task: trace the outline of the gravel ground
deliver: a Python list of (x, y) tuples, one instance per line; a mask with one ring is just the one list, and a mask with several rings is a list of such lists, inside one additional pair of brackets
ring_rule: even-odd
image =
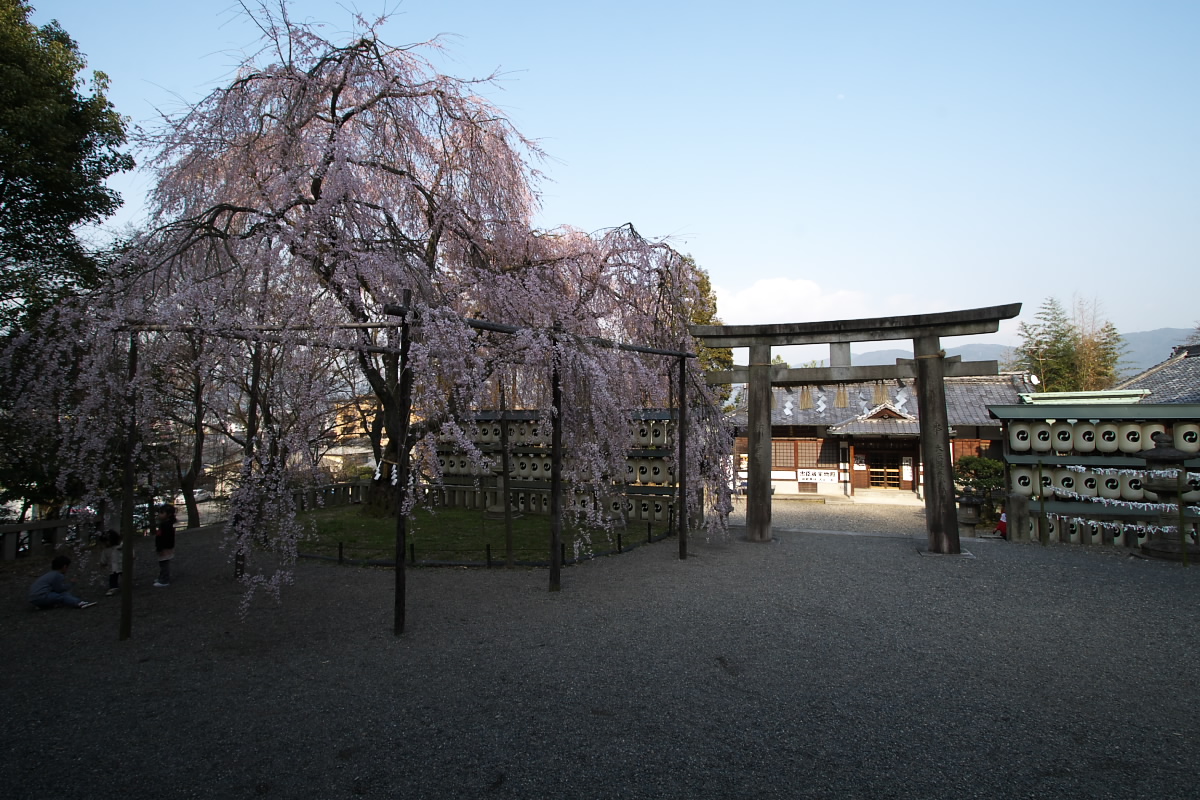
[(240, 596), (212, 532), (181, 532), (173, 587), (154, 590), (150, 540), (139, 540), (133, 640), (117, 643), (117, 598), (87, 610), (29, 611), (22, 602), (32, 566), (0, 570), (0, 662), (5, 688), (0, 730), (0, 796), (11, 798), (205, 797), (790, 798), (1195, 798), (1195, 751), (1200, 734), (1195, 676), (1198, 638), (1194, 615), (1200, 570), (1130, 558), (1118, 550), (970, 541), (973, 559), (918, 556), (909, 509), (838, 508), (819, 513), (886, 516), (857, 526), (891, 535), (855, 536), (790, 532), (780, 527), (773, 543), (697, 542), (682, 563), (673, 539), (563, 571), (563, 591), (548, 594), (546, 571), (418, 570), (409, 572), (408, 631), (399, 640), (391, 636), (392, 572), (302, 562), (282, 604), (258, 600), (245, 624), (235, 618)]
[[(775, 498), (772, 507), (772, 532), (856, 532), (876, 534), (926, 535), (924, 507), (920, 505), (896, 505), (861, 503), (846, 503), (828, 504)], [(736, 498), (734, 512), (730, 518), (731, 525), (745, 525), (745, 498)]]

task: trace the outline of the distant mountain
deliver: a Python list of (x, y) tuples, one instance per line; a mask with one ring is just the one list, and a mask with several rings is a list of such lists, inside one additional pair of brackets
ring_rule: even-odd
[[(948, 356), (958, 355), (965, 361), (981, 361), (994, 360), (1003, 362), (1010, 357), (1012, 348), (1004, 345), (990, 344), (969, 344), (958, 347), (945, 348)], [(913, 359), (912, 350), (902, 349), (889, 349), (852, 354), (852, 363), (856, 365), (893, 365), (897, 359)]]
[(1155, 330), (1122, 334), (1127, 349), (1121, 363), (1121, 374), (1126, 377), (1130, 377), (1169, 358), (1173, 347), (1185, 343), (1195, 332), (1194, 328), (1163, 328)]
[[(1155, 330), (1122, 334), (1126, 347), (1120, 370), (1122, 377), (1130, 377), (1168, 358), (1174, 346), (1184, 343), (1196, 330), (1188, 328), (1162, 328)], [(946, 348), (947, 355), (960, 355), (964, 361), (998, 360), (1002, 364), (1011, 357), (1012, 347), (993, 344), (970, 344), (959, 347)], [(871, 365), (894, 364), (897, 358), (912, 359), (912, 351), (904, 349), (887, 349), (852, 354), (852, 362), (856, 365)]]

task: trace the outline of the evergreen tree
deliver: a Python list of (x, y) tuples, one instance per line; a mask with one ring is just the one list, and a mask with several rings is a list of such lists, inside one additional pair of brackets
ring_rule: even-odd
[[(688, 270), (693, 275), (697, 291), (697, 301), (691, 306), (688, 323), (698, 325), (719, 325), (723, 323), (717, 315), (717, 302), (708, 273), (698, 265), (690, 254), (683, 257)], [(730, 370), (734, 364), (732, 350), (728, 348), (711, 348), (700, 344), (697, 353), (701, 368), (706, 372)], [(727, 401), (731, 392), (731, 386), (714, 387), (719, 400), (723, 403)]]
[(1102, 318), (1097, 301), (1076, 300), (1072, 315), (1068, 315), (1060, 302), (1054, 297), (1046, 298), (1032, 323), (1021, 323), (1018, 332), (1023, 342), (1015, 349), (1012, 365), (1030, 372), (1039, 378), (1041, 391), (1093, 391), (1111, 388), (1117, 381), (1119, 365), (1124, 349), (1123, 340), (1114, 324)]
[(56, 21), (37, 28), (27, 20), (32, 8), (20, 0), (0, 0), (0, 330), (11, 331), (67, 293), (94, 283), (97, 269), (94, 259), (76, 236), (76, 225), (102, 220), (117, 208), (121, 198), (104, 183), (110, 175), (133, 167), (132, 157), (120, 151), (125, 142), (125, 123), (106, 98), (107, 76), (94, 71), (89, 94), (80, 93), (85, 82), (77, 76), (87, 65), (77, 45)]

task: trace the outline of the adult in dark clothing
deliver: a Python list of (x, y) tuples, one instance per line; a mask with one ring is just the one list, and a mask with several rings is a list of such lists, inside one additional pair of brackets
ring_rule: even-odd
[(95, 605), (95, 603), (82, 600), (71, 593), (69, 584), (64, 576), (71, 561), (68, 557), (60, 555), (54, 558), (51, 564), (51, 570), (34, 581), (29, 592), (29, 601), (40, 610), (62, 606), (77, 608), (85, 608)]
[(158, 507), (155, 531), (155, 548), (159, 564), (159, 576), (152, 586), (162, 588), (170, 585), (170, 564), (174, 556), (175, 540), (175, 533), (174, 526), (176, 519), (174, 506), (170, 504), (163, 504)]

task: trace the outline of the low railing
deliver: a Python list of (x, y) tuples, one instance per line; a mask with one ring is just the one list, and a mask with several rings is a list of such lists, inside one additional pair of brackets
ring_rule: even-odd
[(75, 517), (58, 519), (29, 521), (0, 525), (0, 560), (14, 560), (18, 555), (39, 558), (45, 553), (54, 551), (60, 544), (77, 535), (77, 531), (89, 524), (86, 520)]
[[(10, 560), (27, 556), (40, 558), (43, 554), (52, 552), (61, 545), (76, 538), (79, 532), (86, 529), (90, 534), (95, 526), (93, 520), (77, 517), (68, 517), (63, 519), (41, 520), (0, 524), (0, 560)], [(315, 508), (360, 503), (365, 499), (368, 485), (364, 483), (345, 483), (311, 487), (297, 490), (292, 494), (297, 510), (310, 510)], [(224, 520), (210, 520), (208, 524), (220, 523)]]
[(338, 483), (304, 488), (293, 491), (293, 499), (297, 510), (312, 510), (317, 508), (361, 503), (365, 501), (369, 483)]
[[(439, 558), (422, 557), (415, 542), (409, 542), (406, 552), (406, 564), (417, 567), (473, 567), (490, 568), (507, 566), (503, 547), (494, 547), (489, 543), (480, 548), (460, 549), (437, 546), (431, 547), (432, 553)], [(596, 558), (625, 553), (644, 545), (661, 541), (673, 535), (673, 528), (669, 526), (655, 530), (649, 523), (644, 534), (634, 527), (614, 532), (607, 547), (589, 547), (574, 555), (566, 543), (561, 544), (560, 562), (565, 566), (579, 564)], [(395, 567), (395, 549), (348, 547), (338, 542), (313, 545), (306, 542), (305, 551), (298, 554), (300, 558), (334, 562), (345, 565)], [(514, 567), (549, 567), (550, 563), (546, 549), (533, 550), (514, 548)]]

